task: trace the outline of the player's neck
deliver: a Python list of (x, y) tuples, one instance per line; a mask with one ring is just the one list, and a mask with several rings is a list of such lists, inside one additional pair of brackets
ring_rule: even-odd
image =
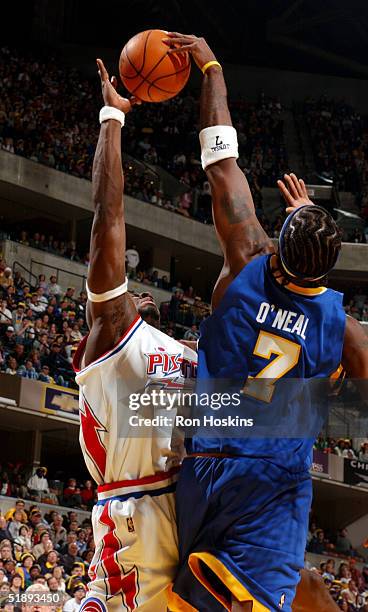
[(278, 256), (275, 254), (271, 256), (270, 265), (270, 269), (275, 279), (280, 285), (284, 286), (288, 286), (295, 285), (300, 287), (309, 288), (318, 288), (322, 285), (320, 281), (310, 281), (292, 278), (292, 279), (287, 276), (284, 272), (280, 263)]

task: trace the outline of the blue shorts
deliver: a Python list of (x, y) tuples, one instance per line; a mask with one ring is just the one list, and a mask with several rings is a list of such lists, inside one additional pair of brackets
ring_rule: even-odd
[(180, 559), (180, 565), (173, 589), (183, 603), (182, 611), (193, 608), (203, 612), (220, 612), (231, 609), (232, 595), (241, 602), (253, 601), (253, 612), (281, 611), (291, 612), (291, 606), (300, 577), (299, 570), (303, 567), (312, 491), (311, 476), (305, 471), (294, 474), (267, 460), (248, 457), (230, 457), (222, 458), (197, 456), (185, 458), (181, 469), (176, 493)]

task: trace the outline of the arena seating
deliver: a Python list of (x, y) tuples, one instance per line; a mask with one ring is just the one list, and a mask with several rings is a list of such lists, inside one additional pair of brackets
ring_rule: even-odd
[[(0, 78), (4, 93), (0, 105), (0, 147), (10, 153), (14, 153), (76, 176), (90, 179), (94, 150), (98, 134), (98, 122), (86, 119), (98, 116), (100, 95), (98, 80), (89, 81), (73, 70), (62, 68), (59, 61), (52, 57), (43, 57), (3, 47), (0, 52)], [(165, 103), (157, 105), (144, 104), (131, 115), (124, 129), (124, 150), (147, 164), (163, 166), (188, 188), (180, 197), (170, 198), (154, 186), (145, 173), (139, 173), (128, 162), (124, 163), (126, 178), (125, 190), (128, 194), (186, 216), (193, 216), (204, 223), (211, 223), (211, 213), (208, 204), (208, 185), (199, 162), (198, 128), (198, 103), (189, 92)], [(241, 98), (231, 100), (231, 108), (241, 147), (240, 166), (247, 175), (257, 207), (261, 213), (262, 186), (275, 186), (275, 181), (287, 169), (281, 103), (276, 99), (268, 98), (263, 93), (255, 104)], [(64, 97), (68, 97), (68, 109), (56, 102)], [(268, 230), (273, 230), (268, 222)]]

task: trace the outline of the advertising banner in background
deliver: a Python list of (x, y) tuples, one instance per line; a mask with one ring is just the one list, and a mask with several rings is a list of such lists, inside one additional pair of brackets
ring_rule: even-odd
[(324, 451), (313, 449), (313, 461), (311, 470), (315, 473), (321, 475), (329, 475), (329, 463), (328, 465), (329, 456), (328, 454), (323, 452)]
[(364, 462), (354, 459), (344, 459), (344, 483), (354, 485), (364, 486), (368, 487), (368, 462)]

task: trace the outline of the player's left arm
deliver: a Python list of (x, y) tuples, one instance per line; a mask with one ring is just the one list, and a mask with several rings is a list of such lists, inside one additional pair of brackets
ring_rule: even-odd
[[(215, 228), (224, 256), (224, 265), (213, 293), (212, 306), (217, 306), (227, 287), (249, 261), (258, 255), (275, 251), (272, 242), (258, 221), (248, 181), (236, 162), (237, 152), (236, 132), (233, 128), (227, 101), (227, 91), (222, 69), (216, 63), (216, 57), (204, 39), (191, 35), (184, 35), (174, 32), (168, 34), (167, 44), (174, 46), (172, 53), (190, 52), (200, 70), (210, 62), (215, 62), (205, 72), (203, 76), (200, 103), (200, 117), (202, 156), (202, 163), (211, 187), (212, 205)], [(231, 147), (227, 140), (228, 136), (231, 141)], [(213, 155), (213, 149), (218, 151)]]

